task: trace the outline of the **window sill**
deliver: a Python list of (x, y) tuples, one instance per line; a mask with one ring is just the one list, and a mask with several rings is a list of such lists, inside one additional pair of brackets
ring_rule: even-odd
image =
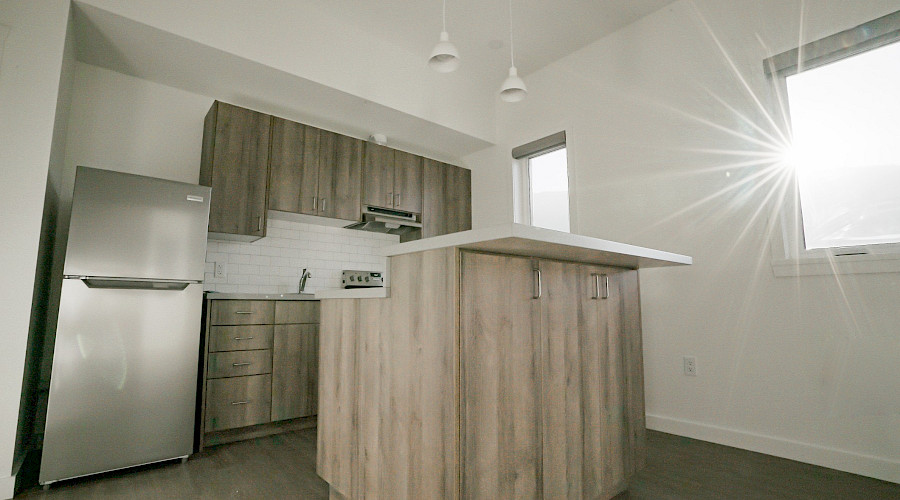
[(900, 254), (868, 254), (830, 257), (807, 257), (773, 260), (771, 264), (775, 277), (821, 276), (834, 275), (892, 273), (900, 272)]

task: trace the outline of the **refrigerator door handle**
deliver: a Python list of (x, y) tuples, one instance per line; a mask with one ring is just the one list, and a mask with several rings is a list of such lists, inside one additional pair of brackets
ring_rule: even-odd
[(117, 289), (159, 290), (177, 291), (181, 291), (187, 288), (193, 282), (187, 281), (169, 281), (157, 280), (153, 281), (143, 280), (135, 280), (116, 278), (78, 277), (88, 288)]

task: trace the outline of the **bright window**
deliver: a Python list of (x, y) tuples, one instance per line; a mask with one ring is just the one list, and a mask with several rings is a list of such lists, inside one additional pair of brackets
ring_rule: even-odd
[(535, 226), (566, 232), (570, 232), (568, 172), (566, 150), (565, 145), (561, 148), (527, 157), (530, 192), (531, 224)]
[(894, 43), (786, 77), (786, 85), (793, 133), (791, 159), (796, 169), (800, 198), (805, 249), (843, 247), (900, 242), (900, 43)]

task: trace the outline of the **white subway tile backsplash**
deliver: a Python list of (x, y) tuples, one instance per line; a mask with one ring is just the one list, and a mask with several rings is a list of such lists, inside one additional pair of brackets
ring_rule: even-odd
[[(400, 238), (394, 235), (364, 232), (336, 227), (323, 226), (278, 219), (268, 219), (267, 237), (250, 243), (209, 240), (207, 246), (204, 286), (204, 290), (228, 293), (294, 293), (298, 291), (301, 270), (306, 267), (312, 276), (307, 281), (306, 291), (314, 292), (319, 289), (340, 288), (341, 270), (347, 269), (375, 271), (385, 273), (386, 283), (389, 279), (386, 267), (387, 259), (379, 254), (378, 248), (398, 243)], [(225, 278), (214, 278), (215, 262), (227, 263)]]

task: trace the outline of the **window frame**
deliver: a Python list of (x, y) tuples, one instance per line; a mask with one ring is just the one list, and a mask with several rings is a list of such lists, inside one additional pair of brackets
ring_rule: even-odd
[(576, 215), (573, 209), (575, 196), (574, 189), (574, 171), (571, 160), (571, 148), (566, 130), (561, 131), (513, 148), (511, 152), (513, 159), (514, 217), (514, 222), (533, 226), (532, 213), (532, 196), (530, 159), (562, 149), (566, 149), (566, 169), (567, 173), (569, 228), (568, 233), (575, 234), (576, 222)]
[[(893, 272), (900, 272), (900, 243), (875, 244), (819, 249), (806, 249), (805, 245), (798, 182), (794, 174), (788, 187), (790, 193), (775, 210), (771, 247), (773, 272), (779, 277), (813, 275), (858, 274)], [(847, 30), (823, 38), (763, 60), (765, 74), (774, 88), (778, 109), (773, 110), (776, 116), (783, 116), (785, 125), (791, 126), (787, 84), (788, 77), (894, 43), (900, 43), (900, 10)]]

